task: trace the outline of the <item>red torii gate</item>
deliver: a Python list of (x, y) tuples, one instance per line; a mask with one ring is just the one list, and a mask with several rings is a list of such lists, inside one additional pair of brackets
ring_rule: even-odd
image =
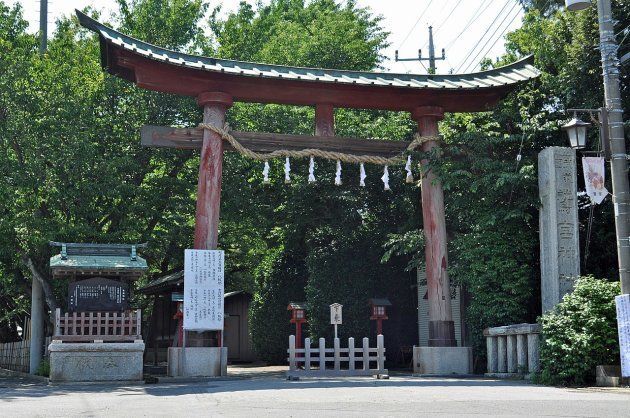
[[(446, 112), (475, 112), (488, 110), (518, 85), (540, 75), (530, 57), (501, 68), (471, 74), (421, 75), (333, 70), (280, 66), (203, 57), (170, 51), (127, 36), (103, 25), (77, 10), (77, 15), (81, 24), (99, 35), (102, 65), (109, 73), (128, 80), (145, 89), (196, 97), (198, 104), (204, 108), (203, 123), (223, 128), (227, 109), (236, 101), (315, 106), (315, 136), (232, 132), (233, 136), (253, 151), (269, 152), (280, 149), (305, 149), (314, 148), (389, 157), (398, 155), (407, 148), (408, 142), (339, 138), (334, 136), (334, 107), (408, 111), (418, 125), (418, 132), (425, 137), (438, 137), (438, 122)], [(217, 245), (224, 142), (220, 134), (208, 129), (179, 129), (163, 127), (144, 127), (142, 133), (143, 145), (201, 149), (194, 244), (196, 249), (215, 249)], [(436, 347), (456, 346), (449, 288), (443, 194), (441, 183), (430, 172), (421, 179), (423, 217), (426, 248), (426, 272), (429, 306), (429, 345)], [(435, 139), (423, 142), (421, 149), (426, 152), (439, 145)]]

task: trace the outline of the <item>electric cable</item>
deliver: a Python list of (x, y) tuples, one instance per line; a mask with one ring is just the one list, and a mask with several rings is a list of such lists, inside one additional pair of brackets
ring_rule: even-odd
[(509, 11), (499, 25), (497, 26), (495, 30), (477, 54), (466, 67), (467, 68), (463, 71), (467, 72), (472, 64), (471, 70), (474, 70), (476, 67), (478, 62), (476, 60), (484, 50), (483, 57), (485, 57), (496, 44), (497, 41), (502, 38), (502, 37), (514, 21), (520, 14), (520, 10), (517, 10), (517, 12), (512, 18), (509, 23), (505, 26), (499, 36), (495, 38), (492, 44), (488, 49), (484, 49), (510, 15), (516, 8), (520, 6), (518, 3), (514, 3), (513, 7)]
[(506, 9), (510, 2), (510, 0), (507, 0), (496, 16), (491, 23), (486, 29), (473, 48), (469, 53), (460, 63), (455, 73), (459, 73), (461, 68), (462, 68), (483, 40), (493, 26), (492, 24), (501, 16)]

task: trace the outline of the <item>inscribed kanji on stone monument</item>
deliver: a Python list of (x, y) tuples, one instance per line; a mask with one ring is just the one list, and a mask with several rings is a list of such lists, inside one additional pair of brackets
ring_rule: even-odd
[(224, 252), (220, 250), (199, 250), (185, 249), (184, 291), (184, 329), (200, 331), (211, 330), (223, 330), (224, 308)]

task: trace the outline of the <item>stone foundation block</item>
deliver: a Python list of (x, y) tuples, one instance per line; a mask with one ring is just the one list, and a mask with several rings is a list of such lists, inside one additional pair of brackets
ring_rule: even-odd
[(462, 375), (472, 374), (472, 347), (419, 347), (413, 346), (414, 374), (423, 375), (447, 375), (451, 374)]
[(144, 342), (124, 343), (63, 343), (54, 341), (49, 345), (50, 359), (50, 382), (101, 382), (124, 381), (143, 381), (143, 355), (145, 347)]
[(227, 363), (228, 347), (170, 347), (168, 350), (168, 376), (173, 377), (218, 377), (227, 375)]

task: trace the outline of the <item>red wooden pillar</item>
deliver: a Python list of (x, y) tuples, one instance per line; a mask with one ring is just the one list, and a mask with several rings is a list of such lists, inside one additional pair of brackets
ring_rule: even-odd
[(377, 336), (380, 335), (382, 335), (382, 319), (380, 318), (378, 319), (377, 320)]
[[(450, 287), (447, 271), (447, 253), (444, 202), (442, 185), (430, 170), (421, 180), (422, 205), (425, 240), (426, 274), (428, 292), (429, 314), (429, 346), (456, 346), (454, 323), (452, 319)], [(423, 106), (415, 109), (412, 113), (412, 117), (418, 124), (419, 133), (424, 136), (438, 136), (438, 121), (443, 118), (443, 108), (431, 106)], [(428, 141), (423, 144), (422, 151), (427, 152), (438, 146), (437, 141)]]
[(334, 107), (330, 104), (317, 104), (315, 108), (315, 135), (328, 136), (334, 136)]
[[(215, 132), (208, 130), (204, 130), (198, 181), (198, 189), (195, 220), (195, 226), (194, 249), (216, 249), (218, 241), (218, 232), (222, 175), (223, 139)], [(203, 122), (220, 127), (224, 126), (226, 110), (232, 105), (232, 97), (224, 93), (218, 92), (204, 92), (198, 96), (197, 101), (199, 105), (204, 107)]]
[[(217, 249), (222, 176), (223, 140), (217, 133), (204, 129), (199, 171), (195, 224), (194, 248), (208, 250)], [(198, 104), (204, 108), (203, 122), (220, 127), (224, 127), (226, 110), (233, 104), (231, 96), (221, 92), (204, 92), (199, 95), (197, 99)], [(217, 331), (217, 346), (222, 347), (222, 332)]]

